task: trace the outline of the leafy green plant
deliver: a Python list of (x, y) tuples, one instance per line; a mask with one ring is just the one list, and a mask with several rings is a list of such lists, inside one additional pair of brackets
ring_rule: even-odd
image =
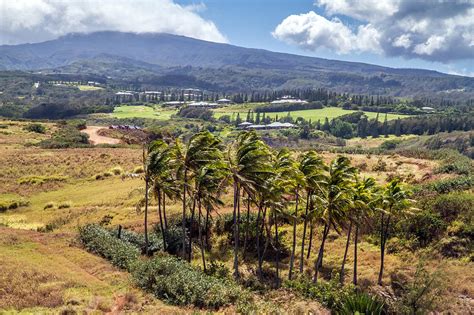
[(358, 294), (348, 295), (343, 298), (341, 302), (342, 303), (341, 307), (337, 310), (337, 314), (343, 315), (362, 314), (379, 315), (383, 313), (384, 303), (377, 298), (371, 296), (365, 293), (356, 293)]
[(26, 125), (23, 129), (27, 131), (32, 132), (43, 134), (46, 132), (46, 128), (44, 125), (37, 123), (33, 123)]
[(79, 228), (79, 238), (86, 248), (86, 249), (103, 257), (111, 261), (112, 264), (120, 268), (128, 270), (131, 266), (131, 264), (138, 260), (139, 254), (139, 250), (133, 245), (129, 243), (112, 236), (109, 231), (95, 224), (89, 224)]
[(285, 287), (289, 288), (297, 292), (306, 298), (315, 299), (325, 306), (331, 309), (336, 310), (340, 309), (347, 298), (355, 293), (353, 286), (341, 286), (339, 280), (339, 276), (335, 273), (328, 282), (322, 281), (315, 283), (310, 278), (303, 277), (293, 280), (289, 280), (284, 283)]
[(204, 274), (201, 270), (195, 269), (191, 265), (180, 259), (166, 254), (157, 255), (152, 259), (145, 261), (138, 261), (133, 265), (132, 276), (138, 286), (152, 293), (157, 297), (177, 305), (194, 305), (200, 307), (217, 308), (237, 301), (239, 297), (241, 290), (235, 283), (230, 280), (220, 279)]

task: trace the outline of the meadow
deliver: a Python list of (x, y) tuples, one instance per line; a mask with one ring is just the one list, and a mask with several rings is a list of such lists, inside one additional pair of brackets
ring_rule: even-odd
[[(114, 230), (120, 225), (127, 230), (143, 233), (144, 207), (137, 207), (142, 197), (144, 185), (143, 177), (130, 177), (125, 174), (134, 173), (142, 174), (140, 170), (142, 150), (138, 147), (102, 148), (43, 149), (29, 145), (50, 136), (50, 130), (42, 136), (22, 129), (23, 122), (4, 121), (10, 131), (0, 136), (0, 167), (3, 175), (0, 184), (0, 200), (23, 199), (29, 204), (0, 213), (0, 264), (7, 272), (0, 275), (0, 288), (9, 287), (8, 293), (0, 291), (0, 310), (45, 313), (75, 312), (188, 313), (213, 312), (190, 305), (183, 307), (174, 306), (139, 289), (131, 280), (129, 273), (113, 266), (106, 260), (85, 250), (77, 238), (78, 227), (92, 222)], [(471, 302), (461, 296), (474, 296), (473, 280), (474, 267), (471, 263), (456, 259), (445, 260), (441, 265), (438, 256), (423, 255), (423, 251), (400, 250), (387, 253), (385, 282), (390, 284), (392, 275), (411, 278), (421, 256), (426, 256), (424, 263), (429, 270), (441, 272), (448, 280), (443, 298), (453, 302), (444, 304), (443, 311), (467, 311)], [(413, 183), (426, 184), (442, 176), (454, 176), (449, 174), (435, 174), (440, 162), (436, 160), (404, 156), (396, 154), (345, 154), (360, 171), (363, 177), (372, 176), (382, 185), (396, 173)], [(314, 299), (306, 298), (287, 288), (277, 290), (267, 289), (251, 291), (250, 299), (260, 313), (288, 312), (330, 314), (329, 309)], [(383, 290), (375, 285), (379, 258), (378, 244), (366, 234), (359, 242), (359, 279), (361, 286), (374, 291)], [(329, 279), (332, 270), (337, 270), (340, 266), (346, 240), (345, 234), (332, 231), (328, 237), (323, 278)], [(206, 255), (207, 259), (228, 270), (233, 267), (232, 246), (227, 235), (212, 234), (213, 247)], [(223, 204), (216, 212), (212, 212), (212, 220), (216, 222), (232, 213), (232, 189), (228, 187), (222, 191)], [(241, 273), (248, 282), (256, 281), (252, 276), (255, 272), (255, 258), (248, 257), (241, 260)], [(180, 200), (166, 200), (166, 210), (171, 222), (178, 220), (181, 212)], [(148, 217), (150, 228), (159, 222), (156, 199), (151, 198)], [(291, 246), (291, 224), (282, 224), (280, 232), (281, 242), (287, 247)], [(322, 226), (315, 225), (312, 250), (315, 254), (321, 240)], [(193, 245), (192, 265), (200, 269), (202, 265), (198, 245)], [(380, 139), (355, 139), (353, 145), (376, 146), (380, 144)], [(286, 278), (290, 259), (286, 256), (281, 259), (282, 279)], [(347, 258), (346, 272), (348, 279), (352, 274), (353, 253), (349, 251)], [(326, 163), (333, 160), (338, 154), (330, 152), (319, 152)], [(221, 313), (236, 313), (236, 305), (229, 305), (217, 310)], [(314, 263), (313, 259), (305, 259), (304, 268), (309, 276)], [(270, 278), (274, 262), (265, 259), (264, 267)], [(301, 240), (303, 224), (298, 222), (297, 237)], [(49, 130), (57, 127), (53, 124), (48, 124)], [(298, 245), (296, 256), (301, 252)]]
[[(330, 120), (341, 116), (355, 112), (354, 110), (346, 110), (339, 107), (326, 107), (321, 109), (299, 110), (289, 112), (293, 120), (299, 117), (315, 122), (319, 120), (323, 123), (326, 117)], [(218, 118), (224, 115), (228, 115), (234, 118), (239, 114), (241, 119), (245, 120), (249, 109), (253, 109), (253, 106), (240, 106), (232, 106), (215, 109), (215, 117)], [(274, 113), (266, 113), (266, 116), (272, 117), (273, 119), (277, 116), (280, 118), (287, 116), (288, 112), (272, 112)], [(399, 118), (404, 118), (409, 117), (409, 115), (393, 114), (387, 114), (387, 120), (393, 120)], [(369, 119), (377, 118), (377, 113), (373, 112), (365, 112)], [(383, 121), (385, 114), (379, 114), (379, 121)]]
[(165, 109), (155, 107), (137, 105), (137, 106), (124, 105), (115, 107), (113, 113), (111, 113), (111, 116), (117, 118), (144, 118), (162, 120), (169, 120), (172, 114), (174, 114), (177, 112), (175, 110)]
[[(122, 105), (115, 107), (114, 111), (111, 115), (116, 118), (145, 118), (161, 120), (166, 120), (170, 119), (172, 115), (177, 113), (177, 111), (173, 109), (164, 109), (159, 107)], [(323, 123), (326, 117), (330, 120), (341, 116), (355, 112), (354, 110), (346, 110), (339, 107), (326, 107), (321, 109), (301, 110), (289, 112), (291, 116), (295, 119), (299, 117), (315, 122), (319, 120)], [(234, 120), (239, 113), (241, 119), (245, 120), (248, 110), (253, 110), (259, 103), (241, 105), (237, 104), (215, 109), (213, 110), (215, 119), (228, 114)], [(272, 119), (277, 117), (281, 118), (287, 116), (288, 112), (273, 112), (275, 113), (266, 113), (266, 116), (272, 117)], [(394, 114), (387, 114), (387, 120), (393, 120), (399, 118), (403, 118), (410, 117), (410, 115)], [(376, 118), (377, 113), (373, 112), (365, 112), (369, 119)], [(379, 121), (383, 121), (385, 117), (385, 114), (379, 114)]]

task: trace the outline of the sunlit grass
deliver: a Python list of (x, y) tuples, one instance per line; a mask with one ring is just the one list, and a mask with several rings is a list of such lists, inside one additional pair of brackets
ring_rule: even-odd
[[(324, 122), (326, 117), (330, 120), (340, 116), (352, 113), (357, 111), (351, 110), (347, 110), (337, 107), (326, 107), (321, 109), (299, 110), (289, 112), (294, 119), (301, 117), (307, 120), (311, 119), (314, 122), (319, 121)], [(245, 107), (241, 106), (230, 106), (214, 110), (216, 118), (225, 115), (229, 115), (235, 119), (238, 112), (241, 119), (245, 120), (247, 116), (248, 110), (253, 108), (250, 106)], [(287, 116), (289, 111), (284, 112), (266, 113), (266, 116), (274, 118), (277, 116), (280, 118)], [(409, 115), (391, 114), (387, 114), (387, 119), (390, 120), (409, 117)], [(365, 112), (369, 119), (375, 118), (378, 114), (374, 112)], [(379, 117), (379, 121), (383, 121), (386, 115), (380, 112)], [(256, 114), (254, 112), (254, 119)]]
[(116, 118), (144, 118), (162, 120), (166, 120), (170, 119), (171, 115), (176, 113), (176, 110), (168, 109), (155, 108), (147, 106), (135, 106), (124, 105), (116, 107), (111, 115)]

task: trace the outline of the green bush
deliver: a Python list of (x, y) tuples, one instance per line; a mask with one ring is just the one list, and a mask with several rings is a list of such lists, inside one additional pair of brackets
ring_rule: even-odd
[(70, 201), (64, 201), (58, 204), (58, 209), (64, 209), (72, 207), (72, 202)]
[(134, 265), (132, 273), (133, 278), (138, 286), (152, 293), (157, 297), (177, 305), (193, 305), (201, 307), (217, 308), (237, 301), (241, 290), (236, 284), (229, 280), (219, 279), (205, 274), (178, 258), (166, 254), (157, 256), (147, 261), (139, 261)]
[[(145, 253), (145, 239), (144, 234), (122, 229), (121, 232), (120, 239), (125, 242), (129, 243), (140, 249), (142, 253)], [(149, 243), (148, 246), (148, 250), (149, 254), (155, 253), (155, 252), (163, 250), (163, 243), (161, 237), (154, 233), (149, 233), (148, 238)], [(110, 229), (109, 231), (112, 236), (118, 237), (118, 229)]]
[(79, 238), (86, 248), (86, 249), (103, 257), (111, 261), (112, 264), (122, 269), (130, 270), (131, 265), (138, 260), (139, 254), (139, 250), (133, 245), (127, 242), (125, 242), (111, 235), (109, 231), (95, 224), (89, 224), (79, 228)]
[(351, 286), (341, 286), (339, 282), (339, 277), (337, 274), (333, 274), (329, 282), (321, 281), (314, 283), (311, 279), (304, 277), (293, 280), (288, 280), (284, 282), (285, 287), (289, 288), (297, 292), (306, 298), (315, 299), (323, 305), (333, 310), (341, 309), (344, 305), (344, 301), (349, 297), (355, 294), (354, 288)]
[(366, 314), (375, 315), (379, 315), (383, 313), (384, 303), (377, 298), (375, 298), (365, 293), (357, 293), (357, 294), (345, 296), (341, 301), (342, 305), (338, 310), (337, 313), (341, 315)]
[(37, 123), (33, 123), (26, 125), (23, 129), (27, 131), (32, 132), (43, 134), (46, 132), (46, 128), (44, 125)]
[(406, 219), (398, 221), (395, 227), (396, 233), (406, 239), (414, 239), (419, 247), (424, 247), (433, 241), (439, 239), (446, 229), (447, 226), (445, 222), (438, 213), (427, 210), (428, 211), (420, 211)]
[(457, 218), (461, 214), (465, 216), (471, 213), (474, 208), (474, 195), (470, 193), (456, 192), (451, 193), (437, 196), (434, 200), (429, 203), (433, 211), (439, 214), (443, 220), (447, 222), (451, 222)]
[(49, 202), (47, 203), (46, 203), (43, 209), (45, 210), (47, 209), (51, 209), (56, 207), (56, 204), (53, 202)]
[(459, 176), (458, 177), (441, 180), (434, 182), (428, 185), (427, 189), (440, 193), (448, 193), (454, 191), (460, 191), (470, 189), (474, 186), (474, 176)]
[(114, 175), (119, 176), (117, 175), (122, 175), (124, 171), (123, 170), (120, 166), (115, 166), (117, 167), (113, 167), (109, 172), (113, 174)]
[(4, 212), (4, 211), (16, 209), (20, 207), (24, 207), (29, 206), (30, 202), (26, 200), (22, 199), (14, 199), (16, 200), (12, 200), (0, 201), (0, 212)]

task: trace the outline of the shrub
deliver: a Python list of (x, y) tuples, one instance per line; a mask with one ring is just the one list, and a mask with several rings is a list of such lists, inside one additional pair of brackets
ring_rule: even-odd
[(22, 199), (14, 199), (16, 200), (12, 200), (0, 201), (0, 212), (4, 212), (4, 211), (16, 209), (20, 207), (25, 207), (29, 205), (30, 203), (29, 201)]
[(451, 193), (437, 196), (431, 203), (431, 207), (433, 211), (439, 214), (445, 221), (450, 222), (454, 220), (461, 214), (469, 214), (474, 208), (474, 195), (470, 193), (455, 192)]
[(474, 186), (474, 176), (459, 176), (454, 178), (450, 178), (433, 182), (428, 185), (427, 189), (440, 193), (448, 193), (454, 191), (458, 191), (470, 189)]
[(41, 185), (45, 183), (52, 182), (62, 182), (66, 181), (68, 177), (67, 176), (59, 175), (42, 176), (30, 175), (32, 176), (27, 176), (21, 177), (18, 181), (19, 184), (36, 185)]
[(304, 277), (298, 279), (285, 281), (284, 285), (289, 288), (297, 292), (307, 298), (315, 299), (328, 308), (335, 310), (339, 309), (343, 307), (343, 301), (355, 293), (353, 286), (341, 286), (339, 282), (339, 277), (337, 274), (333, 274), (329, 282), (321, 281), (317, 283), (313, 283), (311, 279)]
[(395, 273), (391, 275), (392, 287), (398, 298), (395, 303), (393, 312), (397, 313), (404, 314), (422, 314), (427, 313), (435, 308), (442, 295), (441, 292), (442, 290), (441, 279), (437, 271), (430, 273), (424, 268), (422, 260), (418, 265), (413, 279), (409, 280), (405, 277)]
[(132, 173), (139, 174), (144, 173), (144, 169), (143, 166), (138, 166), (134, 168), (132, 172)]
[(420, 247), (424, 247), (433, 241), (438, 239), (446, 229), (446, 224), (445, 222), (438, 213), (434, 213), (428, 210), (420, 211), (411, 216), (407, 219), (398, 222), (395, 227), (397, 233), (404, 237), (406, 239), (414, 238)]
[(123, 170), (120, 166), (115, 166), (117, 167), (114, 167), (108, 172), (112, 173), (112, 174), (117, 176), (123, 174), (124, 171)]
[(79, 228), (79, 238), (86, 248), (86, 249), (103, 257), (111, 261), (112, 264), (123, 269), (129, 270), (131, 266), (139, 257), (139, 250), (132, 244), (122, 241), (111, 235), (109, 231), (95, 224), (89, 224)]
[(57, 205), (53, 202), (49, 202), (47, 203), (46, 203), (43, 209), (45, 210), (48, 209), (55, 208), (56, 206)]
[(32, 132), (43, 134), (46, 132), (46, 128), (44, 125), (37, 123), (33, 123), (26, 125), (23, 129), (27, 131)]
[(365, 314), (378, 315), (383, 313), (384, 303), (377, 298), (375, 298), (365, 293), (357, 293), (357, 294), (345, 296), (341, 302), (342, 304), (337, 313), (341, 315)]
[(387, 165), (387, 163), (382, 159), (384, 158), (380, 158), (377, 160), (377, 164), (373, 166), (372, 171), (377, 172), (382, 172), (386, 171)]
[(175, 257), (164, 254), (155, 257), (147, 261), (139, 261), (134, 265), (132, 273), (133, 278), (138, 286), (152, 293), (157, 297), (177, 305), (194, 305), (200, 307), (217, 308), (237, 301), (241, 290), (236, 284), (229, 280), (218, 279), (214, 277), (206, 275), (201, 271), (194, 268), (186, 262)]
[(72, 207), (72, 202), (70, 201), (64, 201), (58, 204), (58, 209), (64, 209)]
[[(144, 234), (122, 229), (120, 235), (120, 239), (125, 242), (129, 243), (140, 249), (142, 253), (145, 253), (145, 239)], [(154, 233), (150, 233), (148, 236), (149, 245), (148, 243), (148, 250), (149, 254), (155, 253), (155, 252), (163, 250), (163, 244), (162, 240), (160, 236)], [(110, 229), (109, 232), (112, 236), (118, 237), (118, 229)]]

